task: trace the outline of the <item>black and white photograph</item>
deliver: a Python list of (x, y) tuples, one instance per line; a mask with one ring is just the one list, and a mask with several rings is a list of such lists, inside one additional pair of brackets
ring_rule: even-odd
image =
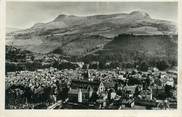
[(61, 110), (177, 110), (178, 102), (177, 92), (178, 88), (178, 2), (121, 2), (85, 2), (41, 1), (37, 2), (33, 1), (25, 2), (21, 1), (8, 1), (6, 4), (6, 27), (5, 50), (5, 110), (34, 109)]

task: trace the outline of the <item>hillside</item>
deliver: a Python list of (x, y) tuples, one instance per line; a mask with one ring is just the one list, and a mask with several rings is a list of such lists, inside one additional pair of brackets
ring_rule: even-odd
[(152, 58), (153, 57), (160, 58), (164, 58), (173, 59), (173, 60), (177, 59), (177, 36), (175, 35), (171, 36), (165, 35), (124, 35), (124, 34), (116, 37), (110, 42), (106, 44), (102, 50), (96, 52), (95, 55), (104, 56), (120, 56), (121, 59), (122, 57), (125, 61), (133, 59), (134, 61), (135, 57), (148, 57)]
[(128, 14), (124, 13), (103, 15), (83, 16), (66, 15), (62, 14), (56, 17), (54, 20), (47, 23), (38, 23), (30, 28), (25, 30), (21, 30), (13, 32), (7, 34), (6, 44), (18, 48), (36, 53), (45, 54), (51, 53), (63, 55), (68, 56), (78, 56), (83, 59), (97, 60), (101, 58), (105, 60), (115, 60), (129, 62), (139, 61), (141, 59), (146, 60), (150, 58), (158, 60), (163, 59), (177, 62), (177, 33), (176, 26), (174, 23), (164, 20), (154, 19), (147, 13), (140, 11), (134, 11)]

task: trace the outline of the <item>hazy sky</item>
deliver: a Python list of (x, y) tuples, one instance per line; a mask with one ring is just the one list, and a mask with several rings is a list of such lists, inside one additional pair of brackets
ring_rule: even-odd
[(6, 15), (7, 21), (6, 19), (7, 25), (8, 27), (25, 28), (26, 28), (30, 27), (36, 23), (44, 22), (48, 22), (54, 19), (57, 15), (61, 14), (80, 15), (88, 15), (101, 14), (122, 13), (128, 13), (135, 10), (141, 10), (146, 12), (149, 13), (152, 18), (163, 19), (169, 20), (177, 22), (177, 3), (175, 2), (123, 2), (7, 2), (6, 13), (7, 17)]

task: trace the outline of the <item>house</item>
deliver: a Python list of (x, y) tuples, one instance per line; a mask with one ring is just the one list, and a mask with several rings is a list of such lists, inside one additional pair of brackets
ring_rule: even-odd
[(68, 93), (69, 97), (74, 98), (74, 100), (77, 100), (77, 102), (82, 103), (83, 101), (87, 101), (92, 96), (93, 92), (99, 92), (99, 93), (104, 90), (105, 90), (104, 86), (102, 82), (91, 81), (85, 80), (81, 80), (73, 79), (71, 82), (71, 89)]
[(164, 93), (165, 95), (165, 90), (163, 86), (157, 86), (155, 87), (151, 87), (152, 89), (152, 96), (156, 98), (161, 98), (165, 96)]
[(78, 66), (81, 68), (83, 68), (84, 62), (77, 62)]
[(88, 101), (88, 93), (89, 91), (85, 89), (79, 89), (81, 88), (77, 89), (70, 89), (68, 93), (69, 101), (72, 102), (76, 103), (79, 102), (80, 103)]
[(100, 82), (99, 86), (97, 90), (97, 93), (100, 94), (105, 91), (105, 87), (103, 82)]
[(178, 74), (177, 70), (168, 70), (167, 72), (169, 76), (170, 77), (174, 79), (174, 83), (177, 84), (177, 80)]
[(174, 79), (173, 78), (169, 78), (166, 82), (165, 85), (169, 85), (173, 87), (174, 87), (175, 83), (174, 85)]

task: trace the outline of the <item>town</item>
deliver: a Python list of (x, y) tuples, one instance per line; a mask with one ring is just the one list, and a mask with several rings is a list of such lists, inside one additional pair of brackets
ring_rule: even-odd
[(42, 69), (38, 69), (34, 71), (22, 71), (8, 72), (6, 75), (6, 105), (5, 105), (7, 109), (126, 109), (150, 109), (154, 110), (161, 109), (177, 109), (177, 71), (173, 70), (161, 71), (154, 67), (149, 68), (149, 70), (145, 72), (134, 69), (122, 70), (118, 67), (112, 70), (106, 69), (99, 70), (95, 69), (83, 68), (81, 67), (74, 69), (67, 69), (59, 70), (53, 67)]

